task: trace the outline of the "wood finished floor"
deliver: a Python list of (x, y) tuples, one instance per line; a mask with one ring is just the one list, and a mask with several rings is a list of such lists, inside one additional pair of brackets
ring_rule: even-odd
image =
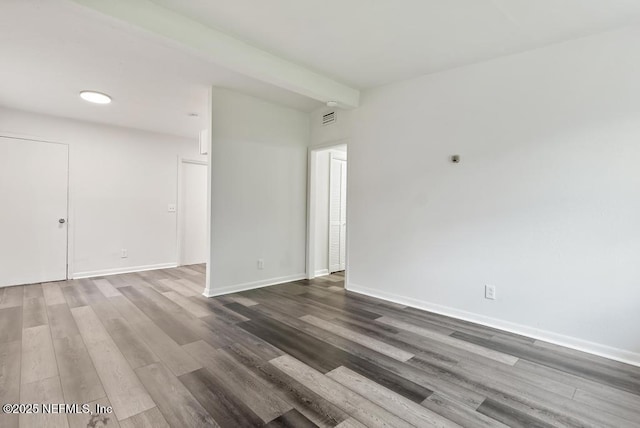
[(0, 403), (98, 403), (114, 407), (113, 415), (0, 415), (0, 427), (213, 427), (267, 426), (272, 427), (378, 427), (439, 426), (490, 427), (521, 426), (623, 427), (640, 426), (640, 368), (619, 363), (546, 343), (344, 291), (342, 275), (336, 274), (311, 281), (299, 281), (212, 299), (203, 298), (204, 266), (197, 265), (181, 268), (0, 289)]

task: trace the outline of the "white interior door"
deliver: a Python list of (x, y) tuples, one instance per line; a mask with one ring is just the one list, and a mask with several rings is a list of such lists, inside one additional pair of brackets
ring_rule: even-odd
[(207, 164), (199, 162), (182, 160), (182, 171), (180, 195), (180, 226), (181, 230), (180, 237), (180, 264), (185, 265), (205, 263), (207, 258)]
[(329, 209), (329, 272), (341, 271), (345, 269), (346, 253), (346, 186), (347, 164), (345, 159), (342, 159), (332, 154), (330, 166), (330, 186)]
[(0, 137), (0, 286), (6, 286), (63, 280), (67, 278), (67, 223), (68, 189), (68, 145)]

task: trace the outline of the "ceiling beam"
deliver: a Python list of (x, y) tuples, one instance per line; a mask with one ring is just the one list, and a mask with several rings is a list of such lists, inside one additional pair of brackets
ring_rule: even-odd
[(245, 75), (323, 102), (336, 101), (341, 106), (347, 108), (358, 108), (360, 91), (347, 86), (311, 70), (250, 45), (230, 36), (147, 0), (71, 0), (77, 3), (146, 31), (163, 37), (177, 43), (222, 66)]

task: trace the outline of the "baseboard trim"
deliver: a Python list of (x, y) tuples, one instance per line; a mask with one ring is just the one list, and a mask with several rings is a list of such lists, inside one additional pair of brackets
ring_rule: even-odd
[(628, 364), (640, 367), (640, 353), (625, 350), (556, 333), (498, 319), (420, 300), (368, 288), (350, 282), (345, 288), (349, 291), (431, 312), (498, 329), (573, 349)]
[(306, 278), (306, 273), (287, 276), (240, 284), (214, 289), (205, 289), (202, 295), (206, 297), (214, 297), (254, 289), (261, 288), (273, 285), (304, 279)]
[(315, 271), (314, 276), (315, 277), (326, 276), (330, 274), (329, 270), (327, 269), (323, 269)]
[(94, 277), (101, 276), (106, 276), (129, 273), (161, 269), (174, 268), (178, 266), (176, 263), (166, 263), (162, 264), (148, 265), (139, 266), (116, 268), (92, 271), (83, 272), (79, 272), (72, 274), (70, 279), (77, 279)]

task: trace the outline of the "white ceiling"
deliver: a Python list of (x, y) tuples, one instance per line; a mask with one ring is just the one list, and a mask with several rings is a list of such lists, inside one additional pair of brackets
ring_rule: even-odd
[[(135, 128), (176, 135), (194, 137), (204, 128), (209, 87), (215, 85), (232, 88), (301, 110), (310, 111), (320, 106), (319, 102), (243, 76), (206, 61), (154, 37), (102, 17), (66, 0), (0, 0), (0, 105), (8, 107), (71, 118)], [(106, 106), (93, 105), (81, 100), (77, 93), (84, 89), (91, 89), (111, 94), (114, 103)], [(200, 119), (188, 117), (189, 112), (200, 113)]]
[[(151, 0), (156, 4), (233, 36), (247, 43), (357, 88), (366, 88), (531, 49), (636, 23), (640, 17), (640, 0), (268, 0)], [(208, 88), (213, 85), (235, 89), (304, 111), (310, 111), (320, 106), (319, 102), (232, 71), (216, 63), (216, 57), (199, 55), (181, 45), (81, 6), (70, 0), (0, 0), (0, 105), (25, 110), (185, 136), (196, 136), (205, 125)], [(114, 102), (107, 106), (95, 106), (82, 101), (77, 94), (82, 89), (93, 89), (113, 95)], [(200, 119), (187, 117), (190, 112), (201, 113)], [(131, 0), (132, 4), (144, 4), (139, 0)]]
[(152, 0), (158, 4), (230, 34), (255, 46), (311, 68), (358, 88), (366, 88), (531, 49), (607, 30), (637, 22), (640, 15), (640, 1), (636, 0), (318, 0), (232, 0)]

